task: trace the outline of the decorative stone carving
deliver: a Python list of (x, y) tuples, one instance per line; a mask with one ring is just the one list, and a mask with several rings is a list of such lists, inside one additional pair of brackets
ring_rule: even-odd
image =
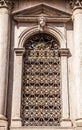
[(7, 4), (5, 0), (0, 0), (0, 6), (5, 5), (3, 6), (7, 6)]
[(82, 6), (82, 0), (70, 0), (70, 5), (72, 9), (75, 7)]
[(8, 8), (11, 9), (13, 8), (14, 4), (14, 2), (12, 1), (4, 0), (0, 0), (0, 7), (4, 7), (3, 6)]
[[(17, 12), (13, 13), (14, 19), (15, 21), (20, 22), (25, 22), (23, 23), (28, 22), (28, 23), (31, 22), (38, 22), (38, 28), (42, 27), (40, 25), (42, 25), (43, 27), (43, 22), (44, 24), (45, 26), (47, 20), (47, 24), (48, 23), (52, 22), (50, 23), (59, 22), (66, 22), (70, 21), (71, 17), (71, 14), (64, 11), (58, 9), (47, 4), (43, 3), (43, 5), (41, 2), (40, 4), (32, 6), (29, 8), (27, 7), (26, 9), (22, 10), (17, 13), (15, 13)], [(46, 21), (44, 22), (42, 21)]]
[(68, 48), (66, 49), (63, 48), (59, 50), (59, 55), (62, 56), (67, 56), (68, 58), (69, 54), (69, 49)]
[(25, 51), (24, 48), (15, 48), (14, 50), (17, 56), (22, 56), (23, 55)]
[(43, 17), (42, 16), (39, 20), (39, 30), (42, 31), (43, 31), (46, 25), (46, 19)]

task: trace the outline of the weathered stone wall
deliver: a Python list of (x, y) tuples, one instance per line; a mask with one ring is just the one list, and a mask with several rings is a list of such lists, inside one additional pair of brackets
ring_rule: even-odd
[[(68, 77), (67, 81), (69, 93), (68, 97), (69, 99), (69, 104), (70, 102), (69, 106), (68, 115), (72, 118), (70, 119), (74, 119), (74, 108), (73, 101), (74, 103), (73, 98), (73, 88), (74, 90), (73, 85), (74, 85), (73, 76), (73, 50), (74, 46), (73, 39), (73, 28), (72, 21), (70, 18), (70, 21), (66, 23), (62, 22), (49, 22), (48, 21), (47, 26), (51, 26), (52, 28), (56, 28), (62, 33), (66, 40), (66, 45), (68, 49), (69, 47), (70, 53), (70, 57), (68, 59), (68, 64), (67, 69), (68, 69), (67, 73)], [(15, 65), (14, 67), (14, 48), (18, 48), (19, 40), (20, 35), (26, 30), (28, 31), (31, 28), (35, 26), (38, 26), (37, 20), (36, 22), (18, 22), (14, 20), (13, 15), (11, 18), (11, 42), (10, 57), (10, 61), (9, 78), (8, 95), (8, 99), (7, 112), (7, 116), (9, 120), (10, 123), (11, 113), (12, 96), (13, 89), (12, 91), (13, 87), (13, 82), (14, 76), (13, 78), (14, 69)], [(69, 1), (61, 0), (63, 1), (59, 0), (54, 0), (56, 1), (52, 0), (53, 1), (47, 0), (38, 0), (40, 1), (36, 0), (30, 0), (28, 1), (16, 1), (12, 13), (13, 14), (17, 12), (19, 12), (26, 9), (31, 8), (34, 6), (42, 4), (45, 4), (52, 7), (53, 8), (58, 9), (58, 10), (66, 12), (70, 14), (72, 13), (69, 3)]]
[[(82, 37), (81, 39), (82, 32), (80, 27), (82, 22), (81, 23), (82, 15), (82, 7), (80, 3), (75, 6), (75, 10), (71, 11), (73, 10), (70, 8), (69, 0), (18, 0), (20, 1), (15, 1), (15, 4), (10, 16), (11, 25), (10, 26), (10, 50), (9, 55), (10, 53), (9, 64), (9, 74), (8, 81), (7, 102), (7, 111), (5, 116), (7, 115), (8, 122), (9, 128), (11, 125), (11, 129), (13, 129), (17, 127), (22, 129), (21, 124), (20, 110), (21, 98), (21, 93), (22, 67), (22, 57), (24, 50), (23, 46), (23, 42), (26, 40), (32, 35), (41, 31), (39, 26), (41, 26), (39, 21), (41, 17), (42, 17), (46, 18), (45, 31), (43, 27), (43, 32), (45, 32), (51, 34), (58, 39), (61, 45), (61, 50), (63, 51), (61, 55), (62, 73), (62, 79), (61, 77), (62, 85), (62, 94), (63, 102), (62, 100), (63, 108), (63, 114), (62, 114), (64, 118), (61, 124), (62, 129), (73, 129), (71, 122), (75, 128), (77, 126), (76, 119), (79, 124), (80, 128), (82, 125), (81, 121), (79, 122), (78, 120), (82, 118), (81, 115), (82, 112), (81, 107), (81, 77), (82, 73), (81, 66), (82, 65), (81, 60), (81, 43)], [(5, 24), (4, 22), (5, 17), (4, 13), (4, 9), (0, 6), (0, 15), (2, 18), (2, 12), (4, 18), (0, 23), (6, 28), (4, 24), (8, 27), (8, 23)], [(43, 5), (46, 9), (43, 13), (41, 9)], [(2, 27), (0, 31), (4, 34), (5, 28), (2, 32)], [(69, 50), (69, 56), (65, 53)], [(0, 108), (1, 112), (3, 110), (1, 106)], [(9, 44), (9, 37), (8, 35), (8, 41), (7, 41)], [(7, 29), (7, 35), (9, 34)], [(1, 39), (5, 39), (7, 37), (5, 37)], [(6, 101), (6, 95), (4, 100)], [(7, 11), (7, 9), (9, 8), (5, 7)], [(3, 121), (1, 125), (4, 124)], [(1, 50), (0, 54), (2, 54)], [(1, 98), (0, 101), (2, 101)], [(9, 13), (8, 16), (9, 18)], [(4, 111), (3, 114), (4, 116)]]

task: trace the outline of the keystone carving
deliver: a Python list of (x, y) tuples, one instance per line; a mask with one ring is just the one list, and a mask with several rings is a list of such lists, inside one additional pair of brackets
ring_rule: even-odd
[(42, 16), (39, 20), (39, 30), (42, 31), (43, 31), (46, 25), (46, 19), (43, 17)]

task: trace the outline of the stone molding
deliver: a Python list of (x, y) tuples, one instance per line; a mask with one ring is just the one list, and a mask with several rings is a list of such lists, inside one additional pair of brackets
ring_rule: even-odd
[[(33, 17), (27, 16), (28, 17), (18, 16), (14, 16), (14, 20), (18, 22), (22, 22), (26, 23), (29, 22), (27, 23), (31, 22), (35, 22), (33, 23), (38, 22), (39, 17), (38, 16), (34, 17), (33, 15)], [(52, 22), (52, 23), (57, 22), (61, 22), (59, 23), (63, 22), (61, 23), (66, 23), (70, 21), (71, 19), (71, 17), (65, 17), (67, 18), (59, 17), (51, 17), (47, 16), (46, 19), (46, 21), (47, 23)]]
[(64, 56), (69, 57), (69, 49), (67, 48), (61, 48), (63, 49), (59, 49), (59, 54), (60, 56)]
[(82, 127), (82, 118), (79, 118), (75, 120), (76, 126), (77, 127)]
[[(23, 48), (24, 44), (26, 40), (27, 39), (31, 36), (35, 34), (40, 32), (40, 29), (39, 31), (38, 26), (34, 26), (29, 29), (28, 28), (26, 29), (20, 34), (19, 38), (18, 47)], [(57, 38), (57, 39), (60, 43), (60, 47), (62, 48), (66, 48), (66, 41), (65, 37), (61, 31), (55, 27), (54, 28), (50, 26), (47, 26), (45, 30), (44, 31), (45, 33), (49, 33)]]
[(70, 0), (70, 5), (72, 9), (76, 8), (77, 7), (82, 7), (82, 0)]
[(7, 8), (11, 10), (14, 6), (14, 2), (13, 1), (5, 0), (0, 0), (0, 8), (4, 8), (3, 7)]
[(7, 120), (7, 118), (3, 115), (0, 114), (0, 120), (8, 121)]
[(61, 124), (62, 127), (65, 127), (63, 126), (68, 127), (72, 127), (73, 125), (72, 120), (68, 118), (69, 119), (62, 119)]
[[(15, 21), (20, 22), (27, 22), (25, 23), (33, 22), (40, 23), (41, 27), (40, 25), (41, 29), (44, 28), (45, 23), (51, 22), (55, 23), (53, 22), (63, 22), (63, 23), (67, 22), (71, 20), (71, 14), (58, 9), (49, 5), (46, 5), (45, 3), (43, 4), (39, 4), (35, 6), (28, 8), (28, 7), (25, 9), (17, 11), (12, 12), (13, 17)], [(37, 7), (37, 11), (36, 9)]]
[(14, 50), (16, 54), (16, 56), (22, 56), (24, 54), (25, 50), (24, 48), (15, 48)]

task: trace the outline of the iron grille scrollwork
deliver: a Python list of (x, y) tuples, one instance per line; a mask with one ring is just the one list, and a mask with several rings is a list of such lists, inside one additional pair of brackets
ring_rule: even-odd
[(28, 40), (24, 46), (25, 48), (25, 53), (23, 59), (23, 78), (22, 97), (22, 117), (23, 125), (26, 126), (60, 126), (61, 116), (61, 96), (60, 77), (60, 58), (58, 52), (60, 46), (59, 45), (55, 38), (48, 34), (37, 34), (28, 39)]

